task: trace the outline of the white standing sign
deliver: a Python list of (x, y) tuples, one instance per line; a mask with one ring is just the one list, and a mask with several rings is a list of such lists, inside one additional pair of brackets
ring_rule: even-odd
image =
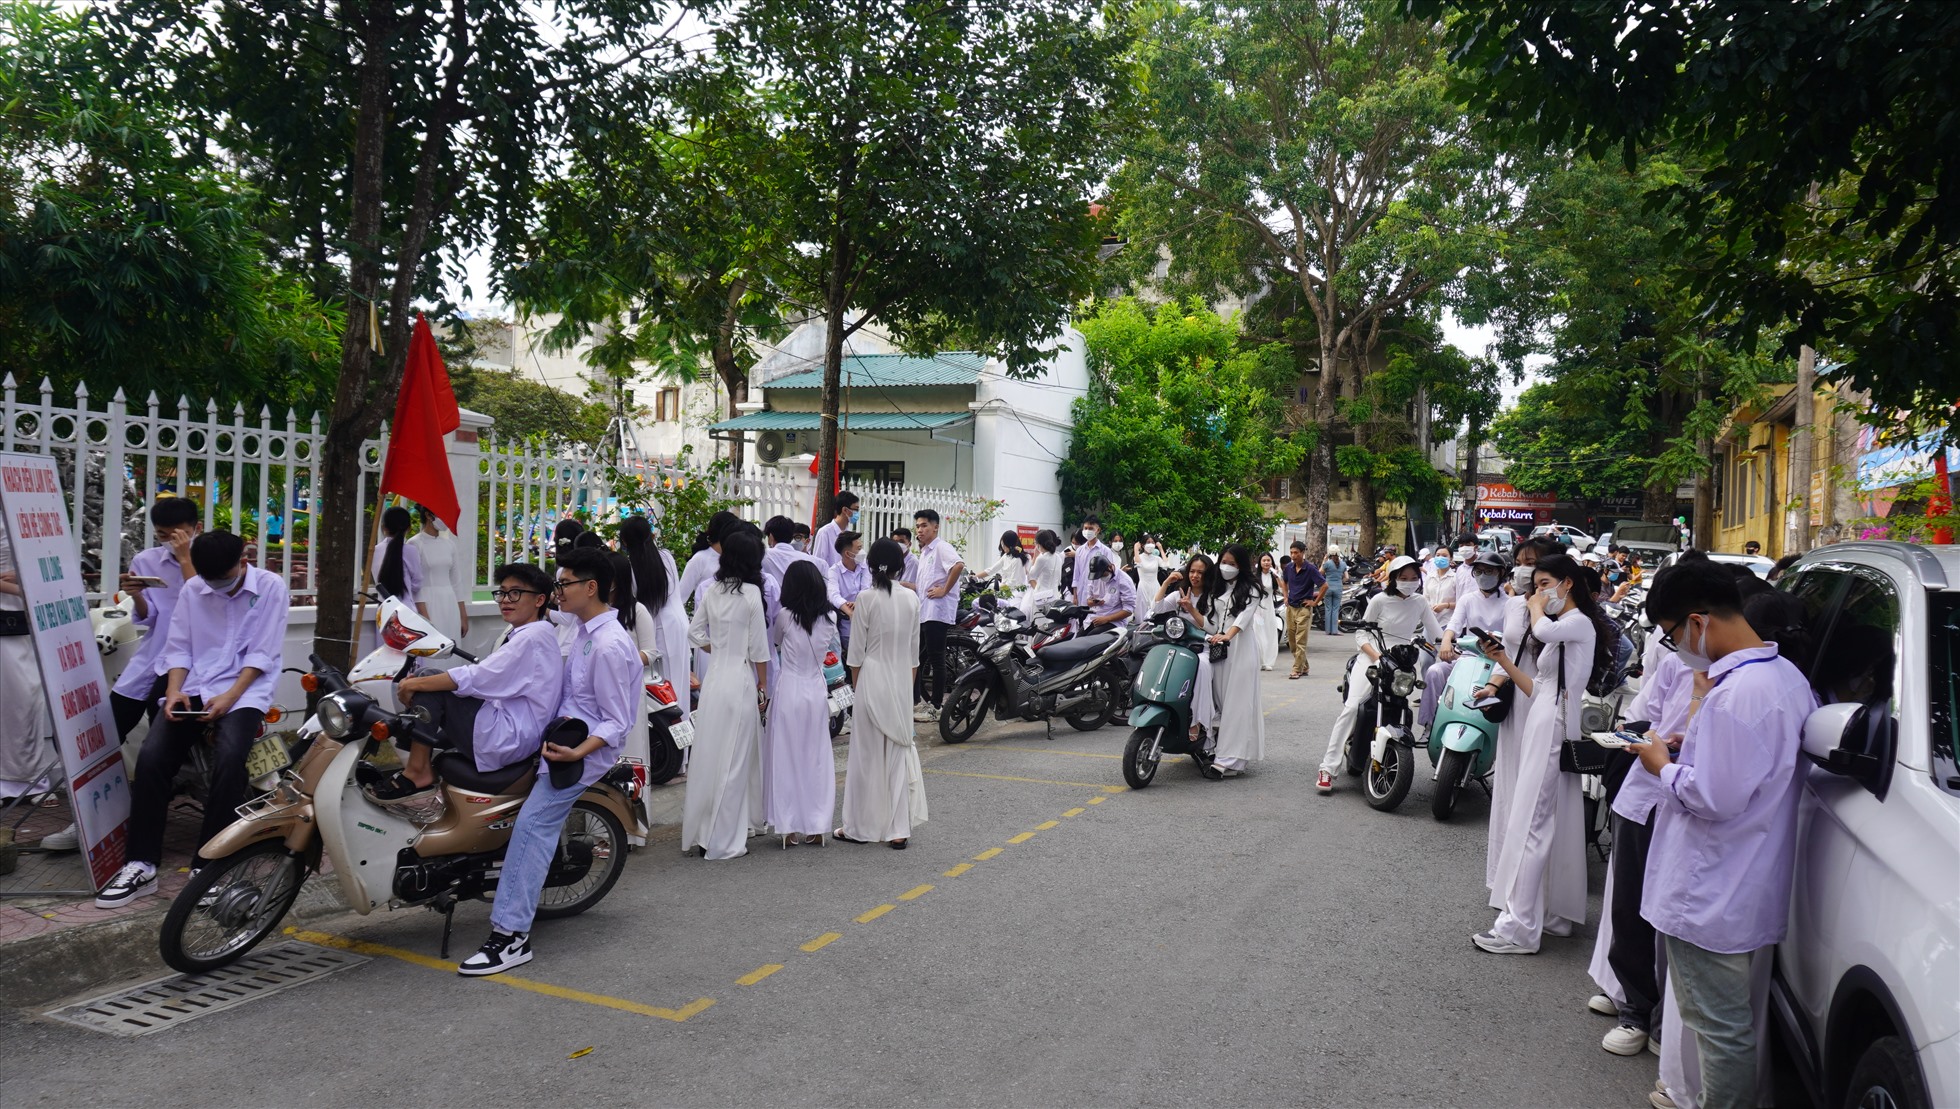
[(90, 621), (78, 543), (69, 526), (69, 516), (54, 458), (43, 455), (0, 452), (0, 514), (4, 514), (36, 654), (90, 874), (99, 890), (123, 865), (131, 794), (108, 699), (109, 689)]

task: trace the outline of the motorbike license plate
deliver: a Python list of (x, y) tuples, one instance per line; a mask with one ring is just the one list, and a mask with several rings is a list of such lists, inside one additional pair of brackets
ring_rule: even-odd
[(246, 762), (246, 777), (248, 781), (285, 770), (291, 763), (286, 745), (280, 734), (272, 733), (260, 737), (248, 751)]
[(677, 748), (685, 749), (691, 746), (694, 738), (694, 727), (691, 722), (683, 720), (670, 725), (669, 730), (672, 741)]
[(854, 704), (854, 690), (849, 686), (841, 686), (829, 692), (830, 710), (834, 713), (839, 713), (849, 710)]

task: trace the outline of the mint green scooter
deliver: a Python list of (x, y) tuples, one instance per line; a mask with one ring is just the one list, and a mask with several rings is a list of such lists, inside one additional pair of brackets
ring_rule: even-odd
[(1188, 754), (1204, 779), (1218, 780), (1224, 775), (1213, 765), (1214, 757), (1208, 748), (1215, 740), (1201, 727), (1194, 742), (1190, 733), (1200, 654), (1208, 650), (1205, 631), (1178, 614), (1159, 614), (1147, 623), (1153, 641), (1134, 680), (1129, 722), (1134, 730), (1123, 753), (1123, 776), (1131, 789), (1143, 789), (1151, 783), (1164, 754)]
[(1427, 735), (1429, 756), (1436, 769), (1431, 811), (1437, 821), (1449, 820), (1460, 792), (1474, 779), (1488, 787), (1488, 777), (1496, 754), (1498, 723), (1489, 716), (1489, 708), (1472, 707), (1476, 690), (1489, 683), (1498, 666), (1481, 647), (1486, 640), (1496, 639), (1482, 629), (1470, 628), (1454, 642), (1459, 655), (1439, 696), (1437, 712)]

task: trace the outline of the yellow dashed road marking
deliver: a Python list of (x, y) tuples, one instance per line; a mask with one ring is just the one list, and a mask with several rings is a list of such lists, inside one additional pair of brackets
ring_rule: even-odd
[(900, 895), (898, 901), (913, 901), (936, 888), (929, 884), (922, 884)]
[(1051, 820), (1036, 826), (1036, 830), (1048, 830), (1059, 826), (1059, 821), (1055, 820)]
[(1088, 782), (1057, 780), (947, 770), (927, 767), (924, 773), (1004, 781), (1061, 786), (1097, 788), (1110, 793), (1120, 793), (1126, 791), (1127, 787)]
[(977, 861), (987, 861), (1001, 854), (1003, 849), (999, 847), (994, 847), (986, 850), (973, 857)]
[(801, 950), (808, 952), (815, 952), (835, 941), (842, 938), (842, 933), (827, 932), (802, 945)]
[(1062, 815), (1066, 818), (1074, 817), (1081, 814), (1087, 810), (1081, 807), (1077, 807), (1066, 811)]
[(857, 923), (868, 923), (894, 910), (896, 906), (888, 903), (879, 906), (855, 918)]
[[(485, 977), (479, 980), (567, 1000), (678, 1022), (682, 1022), (714, 1005), (714, 999), (700, 998), (679, 1009), (669, 1009), (557, 986), (504, 974)], [(456, 964), (405, 950), (320, 932), (289, 929), (287, 934), (300, 941), (373, 956), (384, 956), (432, 969), (453, 972)]]
[(1119, 760), (1124, 756), (1116, 754), (1084, 752), (1041, 747), (1027, 747), (993, 743), (976, 747), (962, 748), (966, 752), (1009, 751), (1055, 755)]
[(972, 864), (963, 862), (944, 872), (944, 877), (956, 877), (961, 875), (972, 868)]
[(1093, 805), (1103, 803), (1107, 798), (1104, 796), (1099, 796), (1088, 799), (1088, 804)]
[(737, 979), (737, 985), (750, 986), (757, 984), (776, 972), (784, 969), (784, 964), (767, 964), (748, 974)]
[(1032, 838), (1036, 834), (1030, 831), (1018, 834), (1009, 838), (1007, 842), (1010, 844), (1018, 844), (1023, 843)]

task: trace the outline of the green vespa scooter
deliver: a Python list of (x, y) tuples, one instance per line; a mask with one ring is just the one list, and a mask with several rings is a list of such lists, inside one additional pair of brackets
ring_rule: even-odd
[(1473, 780), (1486, 783), (1496, 754), (1498, 724), (1488, 713), (1495, 706), (1475, 707), (1475, 690), (1489, 683), (1498, 666), (1483, 645), (1496, 642), (1495, 637), (1480, 628), (1470, 628), (1454, 642), (1459, 655), (1439, 696), (1438, 709), (1427, 736), (1428, 754), (1436, 770), (1431, 812), (1437, 821), (1449, 820), (1459, 794)]
[(1133, 790), (1149, 786), (1164, 754), (1188, 754), (1204, 778), (1216, 781), (1224, 776), (1213, 766), (1214, 756), (1206, 749), (1213, 739), (1201, 727), (1194, 742), (1191, 736), (1194, 694), (1201, 656), (1208, 648), (1206, 633), (1184, 617), (1170, 612), (1153, 617), (1147, 624), (1153, 641), (1134, 680), (1129, 722), (1133, 730), (1123, 755), (1123, 778)]

